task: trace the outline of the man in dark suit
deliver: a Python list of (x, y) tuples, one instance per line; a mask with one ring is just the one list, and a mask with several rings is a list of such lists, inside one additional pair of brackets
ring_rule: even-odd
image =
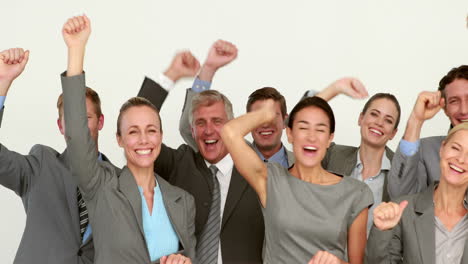
[[(181, 121), (190, 123), (194, 143), (197, 147), (198, 151), (185, 144), (176, 149), (163, 145), (159, 156), (155, 163), (155, 171), (171, 183), (186, 190), (194, 196), (197, 210), (196, 218), (197, 254), (198, 261), (205, 264), (220, 263), (228, 264), (235, 263), (262, 263), (262, 251), (264, 236), (264, 225), (260, 205), (256, 194), (234, 167), (233, 162), (220, 137), (220, 132), (224, 124), (233, 117), (231, 104), (225, 96), (216, 91), (205, 91), (198, 93), (188, 89)], [(168, 92), (151, 79), (146, 78), (138, 95), (148, 99), (160, 107)], [(224, 42), (215, 49), (216, 67), (220, 67), (232, 61), (237, 56), (237, 49), (230, 43)], [(166, 71), (165, 76), (170, 78), (171, 73)], [(211, 226), (216, 226), (211, 233)], [(210, 239), (208, 232), (212, 235)]]
[[(94, 253), (92, 234), (91, 228), (88, 224), (87, 210), (80, 193), (68, 167), (67, 151), (60, 153), (52, 148), (41, 145), (34, 145), (28, 155), (23, 155), (7, 149), (4, 145), (0, 144), (0, 184), (13, 191), (22, 198), (26, 214), (26, 225), (14, 262), (15, 264), (26, 263), (55, 264), (71, 263), (86, 264), (93, 263)], [(3, 102), (11, 83), (23, 70), (28, 58), (29, 52), (24, 52), (20, 49), (12, 49), (1, 53), (0, 62), (0, 123), (3, 112)], [(103, 127), (104, 117), (101, 112), (100, 101), (97, 93), (88, 88), (86, 93), (87, 99), (88, 126), (97, 146), (99, 131)], [(61, 97), (59, 97), (58, 104), (59, 117), (57, 121), (60, 130), (63, 134), (65, 128), (63, 124), (63, 110)], [(102, 161), (108, 162), (105, 156), (101, 154)]]

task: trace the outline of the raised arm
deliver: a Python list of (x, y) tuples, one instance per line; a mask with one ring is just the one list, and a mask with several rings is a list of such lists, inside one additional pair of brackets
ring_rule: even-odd
[(327, 101), (329, 101), (340, 94), (343, 94), (355, 99), (363, 99), (368, 97), (368, 93), (365, 87), (362, 82), (358, 79), (350, 77), (345, 77), (335, 81), (326, 87), (321, 91), (315, 95)]
[[(5, 187), (12, 190), (18, 195), (22, 197), (27, 193), (31, 184), (31, 178), (35, 172), (39, 169), (39, 162), (35, 156), (33, 155), (24, 156), (16, 152), (8, 150), (6, 147), (0, 144), (0, 184)], [(22, 73), (29, 59), (29, 51), (25, 51), (20, 48), (13, 48), (0, 52), (0, 128), (4, 110), (3, 106), (5, 98), (13, 81)]]
[(224, 125), (221, 135), (223, 142), (231, 155), (236, 167), (240, 173), (254, 189), (259, 197), (261, 203), (264, 208), (266, 206), (267, 192), (267, 168), (265, 164), (258, 156), (255, 152), (244, 140), (244, 136), (257, 127), (265, 123), (271, 122), (276, 116), (274, 101), (270, 99), (265, 101), (262, 107), (258, 110), (250, 112), (230, 121)]
[(98, 175), (103, 174), (98, 163), (98, 154), (95, 141), (91, 138), (88, 126), (88, 114), (86, 109), (85, 82), (85, 77), (83, 71), (83, 64), (86, 44), (91, 31), (91, 27), (89, 19), (85, 16), (77, 16), (69, 19), (65, 24), (62, 31), (63, 37), (68, 48), (68, 63), (67, 72), (61, 76), (64, 106), (65, 130), (65, 134), (69, 156), (68, 160), (71, 168), (72, 174), (75, 178), (86, 200), (92, 199), (94, 195), (104, 180), (104, 175)]
[[(403, 195), (416, 193), (421, 191), (427, 187), (428, 177), (427, 169), (422, 161), (422, 154), (420, 144), (420, 135), (422, 127), (425, 121), (431, 119), (441, 110), (443, 103), (440, 92), (429, 92), (425, 91), (420, 93), (408, 120), (404, 135), (392, 160), (392, 164), (391, 169), (388, 175), (388, 190), (389, 194), (392, 199)], [(438, 153), (433, 154), (438, 156)]]
[(229, 64), (237, 58), (238, 51), (236, 46), (230, 42), (222, 40), (217, 40), (211, 47), (207, 57), (202, 67), (198, 76), (194, 82), (191, 89), (188, 89), (186, 95), (182, 113), (179, 124), (179, 131), (186, 144), (196, 151), (198, 151), (198, 148), (192, 136), (191, 129), (191, 125), (189, 122), (189, 118), (191, 106), (191, 101), (194, 94), (211, 88), (212, 81), (217, 71), (221, 68)]

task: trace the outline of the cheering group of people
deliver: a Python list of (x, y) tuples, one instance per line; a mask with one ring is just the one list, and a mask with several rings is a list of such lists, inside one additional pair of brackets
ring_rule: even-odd
[[(357, 78), (341, 78), (322, 90), (309, 90), (288, 114), (284, 96), (273, 87), (262, 87), (249, 95), (244, 116), (234, 118), (231, 101), (220, 92), (211, 88), (213, 77), (219, 69), (237, 58), (237, 46), (220, 39), (213, 44), (203, 65), (187, 50), (176, 54), (167, 70), (153, 78), (146, 77), (137, 96), (129, 99), (121, 106), (117, 120), (116, 139), (126, 158), (126, 165), (119, 169), (102, 153), (98, 143), (99, 132), (104, 124), (100, 98), (94, 90), (86, 86), (83, 65), (86, 45), (91, 32), (91, 21), (84, 15), (70, 18), (63, 26), (62, 33), (68, 52), (68, 68), (60, 75), (63, 92), (57, 100), (58, 117), (57, 124), (67, 143), (67, 148), (61, 153), (47, 146), (35, 144), (28, 155), (19, 154), (0, 144), (0, 184), (21, 196), (26, 214), (26, 225), (14, 263), (74, 264), (107, 263), (215, 264), (258, 263), (358, 264), (363, 263), (468, 264), (468, 245), (466, 241), (468, 226), (468, 64), (453, 68), (440, 81), (438, 91), (421, 91), (408, 120), (404, 134), (395, 153), (385, 145), (396, 135), (402, 112), (397, 97), (388, 93), (378, 93), (370, 97), (357, 117), (361, 137), (360, 146), (346, 146), (334, 143), (335, 121), (334, 113), (328, 102), (340, 94), (361, 99), (369, 97), (365, 87)], [(186, 77), (195, 77), (193, 85), (187, 92), (178, 129), (186, 144), (173, 148), (164, 144), (162, 121), (159, 111), (176, 81)], [(0, 53), (0, 123), (5, 109), (5, 99), (12, 82), (22, 73), (29, 59), (29, 51), (14, 47)], [(443, 109), (450, 121), (448, 135), (420, 138), (423, 123)], [(283, 130), (292, 148), (290, 152), (281, 141)], [(244, 140), (248, 133), (252, 134), (253, 142)]]

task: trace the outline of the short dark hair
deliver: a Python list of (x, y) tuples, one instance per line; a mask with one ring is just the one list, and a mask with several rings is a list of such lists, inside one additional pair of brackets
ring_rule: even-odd
[(461, 65), (461, 66), (454, 68), (453, 68), (440, 80), (438, 90), (441, 91), (443, 98), (445, 98), (445, 87), (452, 82), (457, 79), (463, 79), (468, 80), (468, 65)]
[(283, 117), (286, 116), (287, 112), (287, 108), (286, 103), (284, 96), (280, 93), (274, 88), (270, 87), (264, 87), (254, 91), (252, 94), (250, 94), (247, 102), (246, 109), (247, 112), (251, 112), (251, 105), (257, 101), (262, 100), (272, 99), (276, 102), (280, 103), (281, 112)]
[(296, 114), (301, 110), (308, 107), (315, 107), (320, 109), (325, 112), (329, 120), (330, 128), (330, 134), (334, 133), (335, 129), (335, 119), (333, 111), (329, 104), (323, 99), (319, 97), (315, 96), (311, 97), (308, 97), (303, 99), (298, 103), (296, 105), (291, 112), (289, 116), (288, 125), (288, 126), (291, 130), (293, 128), (293, 124), (295, 117)]
[(160, 124), (160, 131), (162, 134), (162, 124), (158, 109), (148, 100), (144, 98), (140, 97), (133, 97), (129, 99), (121, 106), (119, 113), (117, 121), (117, 135), (121, 137), (121, 132), (120, 127), (122, 119), (123, 114), (131, 108), (134, 107), (138, 107), (145, 106), (151, 108), (156, 114), (159, 120)]
[[(90, 99), (94, 106), (94, 109), (97, 116), (98, 117), (102, 116), (101, 103), (100, 98), (97, 92), (92, 89), (88, 87), (86, 87), (85, 97)], [(58, 108), (59, 119), (62, 119), (63, 115), (63, 94), (60, 94), (57, 101), (57, 110)]]
[(372, 103), (374, 101), (380, 99), (385, 99), (389, 100), (394, 103), (394, 104), (397, 109), (398, 114), (396, 120), (394, 127), (394, 129), (397, 129), (400, 121), (401, 111), (401, 109), (399, 103), (397, 99), (393, 94), (387, 93), (378, 93), (374, 95), (366, 102), (366, 103), (363, 108), (361, 114), (363, 114), (364, 115)]

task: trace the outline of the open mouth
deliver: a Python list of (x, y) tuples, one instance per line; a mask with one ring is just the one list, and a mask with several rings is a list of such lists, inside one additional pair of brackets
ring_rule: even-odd
[(449, 163), (449, 167), (453, 170), (459, 173), (464, 173), (465, 171), (465, 170), (453, 164)]
[(373, 133), (378, 135), (380, 136), (384, 135), (382, 134), (384, 133), (379, 130), (372, 128), (368, 129)]
[(273, 134), (273, 131), (263, 131), (258, 133), (261, 135), (266, 136)]
[(152, 149), (142, 149), (134, 151), (139, 155), (147, 155), (151, 153), (152, 151)]
[(462, 119), (459, 121), (464, 122), (468, 122), (468, 119)]
[(308, 154), (312, 154), (316, 153), (317, 149), (317, 147), (313, 146), (304, 146), (303, 148), (304, 152)]
[(204, 144), (210, 145), (215, 144), (219, 141), (218, 140), (210, 139), (212, 140), (207, 140), (203, 141), (206, 143)]

